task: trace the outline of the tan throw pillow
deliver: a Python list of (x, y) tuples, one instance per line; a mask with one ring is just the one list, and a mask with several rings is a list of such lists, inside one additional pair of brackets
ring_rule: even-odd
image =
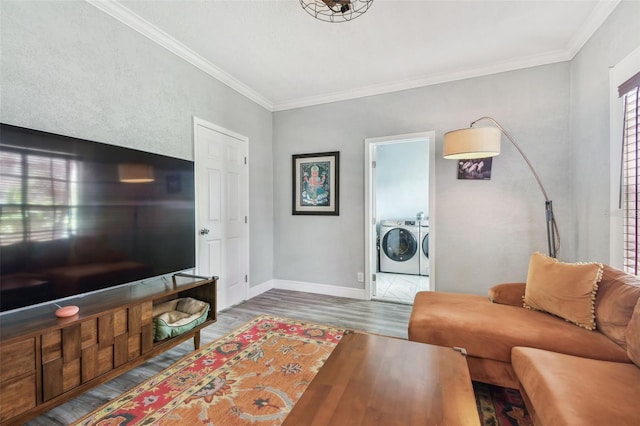
[(564, 263), (541, 253), (534, 253), (530, 260), (524, 296), (524, 307), (553, 314), (588, 330), (596, 329), (595, 316), (595, 299), (599, 281), (602, 279), (603, 267), (602, 263)]
[(640, 368), (640, 299), (638, 299), (632, 316), (626, 330), (627, 353), (630, 359)]

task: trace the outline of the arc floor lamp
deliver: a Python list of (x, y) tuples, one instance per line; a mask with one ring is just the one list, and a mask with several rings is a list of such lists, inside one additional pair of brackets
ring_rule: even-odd
[[(490, 117), (481, 117), (471, 123), (469, 128), (456, 130), (445, 133), (444, 138), (443, 157), (447, 159), (471, 159), (491, 157), (499, 155), (502, 133), (511, 142), (523, 158), (534, 176), (545, 198), (546, 229), (549, 255), (555, 258), (560, 247), (560, 238), (553, 211), (553, 206), (539, 177), (527, 157), (513, 138), (496, 120)], [(490, 121), (495, 127), (473, 127), (477, 123), (484, 120)]]

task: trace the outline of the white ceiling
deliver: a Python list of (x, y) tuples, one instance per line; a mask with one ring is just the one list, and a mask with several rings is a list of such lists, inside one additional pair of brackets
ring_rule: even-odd
[(125, 23), (271, 111), (281, 110), (393, 91), (567, 60), (571, 59), (616, 6), (620, 0), (588, 0), (432, 1), (375, 0), (368, 12), (354, 20), (343, 23), (329, 23), (316, 20), (302, 9), (298, 0), (184, 0), (140, 1), (86, 0), (95, 6)]

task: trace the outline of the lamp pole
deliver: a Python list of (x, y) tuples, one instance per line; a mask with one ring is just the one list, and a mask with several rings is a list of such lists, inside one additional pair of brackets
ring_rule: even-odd
[(525, 161), (535, 178), (545, 198), (545, 210), (547, 234), (547, 239), (549, 254), (554, 259), (557, 255), (559, 239), (559, 235), (553, 211), (552, 201), (550, 200), (544, 187), (538, 175), (526, 155), (507, 130), (500, 125), (495, 119), (486, 116), (477, 119), (470, 124), (470, 127), (482, 120), (488, 120), (501, 131), (517, 150)]

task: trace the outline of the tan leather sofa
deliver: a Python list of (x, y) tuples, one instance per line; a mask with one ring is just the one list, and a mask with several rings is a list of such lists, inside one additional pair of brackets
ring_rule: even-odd
[(409, 340), (449, 347), (461, 347), (466, 350), (469, 369), (473, 380), (520, 389), (536, 426), (547, 425), (640, 425), (640, 279), (604, 264), (602, 279), (598, 285), (595, 303), (596, 330), (590, 331), (550, 314), (524, 308), (522, 300), (525, 293), (525, 283), (500, 284), (492, 288), (488, 298), (476, 295), (430, 292), (420, 292), (416, 295), (409, 323)]

